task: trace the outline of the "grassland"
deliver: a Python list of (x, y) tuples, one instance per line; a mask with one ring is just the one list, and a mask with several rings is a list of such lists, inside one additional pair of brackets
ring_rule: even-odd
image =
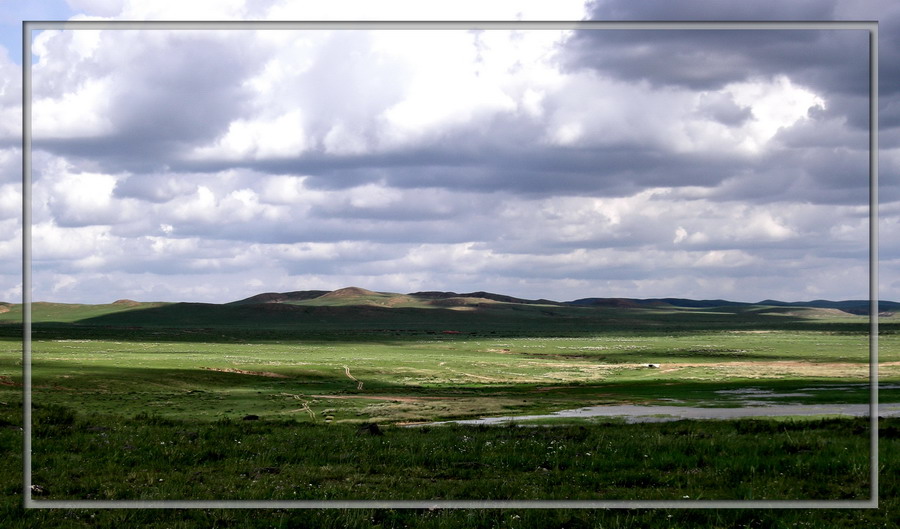
[[(676, 335), (519, 338), (457, 335), (394, 336), (389, 339), (367, 336), (337, 340), (274, 340), (245, 342), (232, 335), (218, 342), (196, 341), (192, 333), (156, 338), (162, 340), (67, 338), (37, 339), (33, 344), (34, 400), (41, 403), (74, 405), (83, 410), (104, 413), (124, 408), (152, 411), (168, 417), (214, 419), (237, 418), (250, 413), (268, 417), (292, 417), (311, 409), (316, 417), (331, 416), (336, 421), (427, 421), (497, 414), (538, 413), (591, 404), (640, 403), (717, 406), (738, 404), (732, 390), (749, 387), (771, 390), (778, 394), (802, 393), (810, 387), (841, 389), (804, 392), (809, 395), (771, 399), (777, 402), (820, 403), (868, 403), (868, 336), (861, 334), (833, 334), (799, 331), (775, 331), (766, 333), (715, 332)], [(881, 373), (885, 382), (897, 379), (897, 335), (881, 337)], [(17, 359), (12, 341), (0, 372), (9, 383), (16, 383)], [(897, 389), (883, 389), (883, 397), (890, 402)]]
[[(500, 415), (534, 414), (589, 405), (623, 403), (716, 406), (741, 406), (739, 391), (748, 387), (776, 393), (769, 401), (788, 403), (868, 403), (868, 319), (832, 310), (755, 306), (660, 308), (578, 307), (465, 300), (433, 304), (373, 295), (361, 303), (339, 297), (262, 305), (141, 304), (121, 303), (99, 306), (35, 304), (33, 329), (34, 477), (49, 499), (251, 499), (397, 499), (572, 498), (843, 499), (868, 497), (868, 421), (854, 420), (692, 422), (628, 425), (611, 420), (554, 422), (552, 428), (402, 427), (406, 423)], [(681, 511), (634, 513), (495, 513), (374, 511), (322, 512), (308, 517), (319, 526), (543, 526), (714, 526), (803, 527), (809, 516), (770, 512), (761, 522), (745, 511), (700, 515)], [(15, 459), (21, 378), (18, 305), (0, 316), (0, 438), (5, 452)], [(124, 522), (179, 527), (178, 518), (165, 514), (154, 519), (114, 512), (22, 513), (9, 503), (5, 512), (24, 525), (120, 526)], [(900, 402), (900, 354), (896, 316), (884, 318), (880, 340), (881, 401)], [(182, 526), (305, 526), (288, 511), (264, 517), (208, 511), (186, 515)], [(892, 498), (887, 510), (816, 518), (830, 527), (879, 526), (898, 506)], [(897, 469), (896, 421), (885, 421), (884, 470)], [(378, 422), (385, 436), (358, 435), (358, 424)], [(896, 493), (896, 483), (885, 478), (881, 497)], [(22, 486), (8, 478), (4, 488), (15, 497)]]

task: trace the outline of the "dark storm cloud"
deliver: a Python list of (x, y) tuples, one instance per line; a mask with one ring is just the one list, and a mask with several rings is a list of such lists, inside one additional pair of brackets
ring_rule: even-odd
[(731, 98), (723, 94), (717, 93), (712, 93), (701, 96), (700, 113), (723, 125), (732, 126), (739, 126), (752, 117), (752, 110), (748, 107), (743, 107), (739, 105)]
[(730, 83), (752, 78), (788, 73), (805, 83), (830, 92), (855, 93), (868, 90), (868, 32), (857, 30), (660, 30), (632, 31), (604, 30), (600, 31), (579, 31), (566, 43), (566, 64), (572, 67), (589, 67), (627, 80), (644, 80), (657, 85), (685, 86), (697, 90), (714, 90)]
[[(570, 69), (589, 68), (614, 77), (631, 81), (645, 81), (657, 86), (679, 86), (697, 90), (716, 90), (730, 83), (787, 74), (794, 83), (828, 95), (827, 115), (845, 116), (852, 125), (864, 129), (868, 128), (868, 61), (869, 51), (868, 32), (855, 30), (753, 31), (732, 30), (724, 31), (580, 31), (567, 43), (563, 61)], [(700, 20), (717, 21), (740, 20), (834, 20), (837, 2), (804, 1), (784, 2), (775, 0), (747, 3), (704, 1), (669, 2), (661, 1), (636, 2), (614, 0), (595, 3), (591, 18), (601, 20)], [(860, 19), (871, 20), (874, 14), (860, 8)], [(882, 59), (882, 71), (890, 64)], [(882, 79), (882, 86), (890, 85)]]
[[(439, 188), (460, 191), (466, 190), (483, 193), (502, 192), (534, 196), (569, 195), (586, 195), (623, 196), (654, 186), (713, 186), (754, 166), (754, 160), (737, 158), (727, 153), (690, 153), (674, 155), (661, 148), (637, 144), (629, 145), (571, 147), (542, 145), (538, 148), (535, 142), (518, 143), (498, 136), (477, 150), (457, 147), (454, 135), (444, 139), (440, 144), (393, 153), (335, 157), (312, 154), (289, 160), (260, 161), (252, 164), (254, 170), (276, 174), (301, 174), (307, 176), (308, 186), (315, 189), (340, 190), (375, 182), (400, 189)], [(198, 169), (197, 164), (190, 164), (191, 169)], [(209, 170), (219, 166), (205, 165)]]
[(856, 205), (868, 203), (869, 183), (868, 152), (833, 148), (808, 148), (793, 150), (782, 150), (765, 157), (758, 167), (738, 173), (725, 179), (706, 196), (718, 201), (741, 200), (753, 203), (789, 202), (823, 204), (835, 204)]
[[(851, 95), (868, 99), (868, 34), (860, 31), (814, 31), (792, 32), (774, 30), (762, 32), (697, 32), (682, 39), (675, 39), (675, 33), (647, 32), (636, 37), (625, 32), (581, 32), (568, 44), (572, 55), (566, 62), (572, 67), (593, 67), (612, 75), (664, 84), (676, 84), (702, 89), (718, 86), (754, 75), (770, 75), (776, 72), (789, 72), (797, 82), (834, 94), (831, 99)], [(879, 80), (881, 127), (900, 126), (900, 103), (895, 99), (900, 92), (900, 33), (900, 4), (893, 2), (800, 0), (796, 1), (764, 0), (752, 2), (722, 2), (713, 0), (651, 1), (606, 0), (595, 2), (588, 18), (599, 20), (688, 20), (727, 21), (740, 20), (803, 21), (846, 20), (879, 21)], [(845, 112), (854, 126), (867, 127), (859, 112)], [(832, 103), (831, 112), (842, 112)]]

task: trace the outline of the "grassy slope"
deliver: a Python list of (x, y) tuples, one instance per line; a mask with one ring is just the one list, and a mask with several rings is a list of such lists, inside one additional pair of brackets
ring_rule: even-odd
[[(95, 327), (218, 328), (276, 329), (280, 332), (354, 331), (383, 332), (394, 331), (419, 333), (452, 330), (469, 333), (488, 333), (515, 336), (521, 335), (564, 336), (614, 332), (679, 333), (702, 330), (783, 329), (867, 332), (868, 317), (818, 309), (754, 306), (641, 308), (587, 307), (510, 303), (458, 298), (459, 306), (445, 306), (448, 300), (426, 300), (377, 294), (363, 297), (324, 297), (299, 302), (256, 304), (145, 303), (133, 308), (121, 305), (70, 305), (35, 303), (31, 309), (35, 331), (66, 324)], [(21, 305), (13, 305), (9, 312), (0, 314), (0, 323), (14, 324), (21, 321)], [(896, 329), (900, 316), (881, 319), (884, 330)], [(0, 331), (9, 334), (12, 326)]]
[[(111, 314), (147, 309), (153, 309), (172, 304), (159, 302), (143, 303), (115, 303), (94, 305), (86, 304), (74, 304), (39, 302), (33, 302), (32, 307), (32, 321), (39, 322), (57, 322), (70, 323), (88, 319), (101, 317)], [(0, 323), (20, 323), (22, 319), (22, 304), (8, 304), (9, 312), (0, 313)]]

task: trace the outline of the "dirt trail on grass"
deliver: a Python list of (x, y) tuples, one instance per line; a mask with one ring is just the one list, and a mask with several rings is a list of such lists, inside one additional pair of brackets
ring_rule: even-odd
[(859, 378), (868, 377), (869, 365), (865, 363), (837, 362), (772, 361), (734, 361), (732, 362), (675, 362), (658, 364), (661, 373), (669, 373), (687, 368), (704, 368), (715, 371), (723, 376), (738, 376), (754, 378), (779, 378), (799, 376), (811, 376)]
[(221, 368), (201, 367), (201, 369), (213, 371), (239, 374), (260, 376), (274, 378), (290, 378), (286, 375), (272, 372), (258, 371), (252, 371), (233, 368)]
[(349, 367), (345, 365), (344, 367), (346, 376), (351, 379), (357, 382), (357, 390), (362, 390), (364, 385), (363, 382), (354, 377), (351, 373)]
[[(23, 383), (13, 381), (9, 376), (4, 375), (0, 375), (0, 385), (4, 386), (17, 387), (23, 387)], [(74, 391), (74, 389), (69, 387), (62, 386), (57, 384), (52, 385), (37, 385), (31, 386), (35, 389), (49, 389), (70, 391)]]
[(315, 395), (312, 397), (319, 399), (360, 399), (405, 402), (417, 402), (431, 400), (447, 400), (453, 397), (420, 396), (392, 396), (370, 395)]

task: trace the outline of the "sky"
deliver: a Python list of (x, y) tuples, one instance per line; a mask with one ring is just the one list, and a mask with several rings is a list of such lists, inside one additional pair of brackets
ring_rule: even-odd
[[(393, 292), (482, 290), (535, 299), (571, 300), (587, 297), (678, 297), (739, 300), (867, 299), (869, 275), (869, 51), (866, 31), (378, 30), (104, 30), (41, 31), (33, 34), (32, 298), (36, 301), (106, 304), (115, 300), (227, 302), (266, 292), (357, 287)], [(283, 0), (194, 2), (119, 0), (0, 1), (0, 227), (0, 302), (22, 300), (21, 20), (879, 20), (880, 299), (900, 300), (900, 256), (895, 229), (900, 222), (900, 9), (889, 2), (764, 0), (750, 3), (651, 0), (452, 2), (342, 0), (311, 5)]]

